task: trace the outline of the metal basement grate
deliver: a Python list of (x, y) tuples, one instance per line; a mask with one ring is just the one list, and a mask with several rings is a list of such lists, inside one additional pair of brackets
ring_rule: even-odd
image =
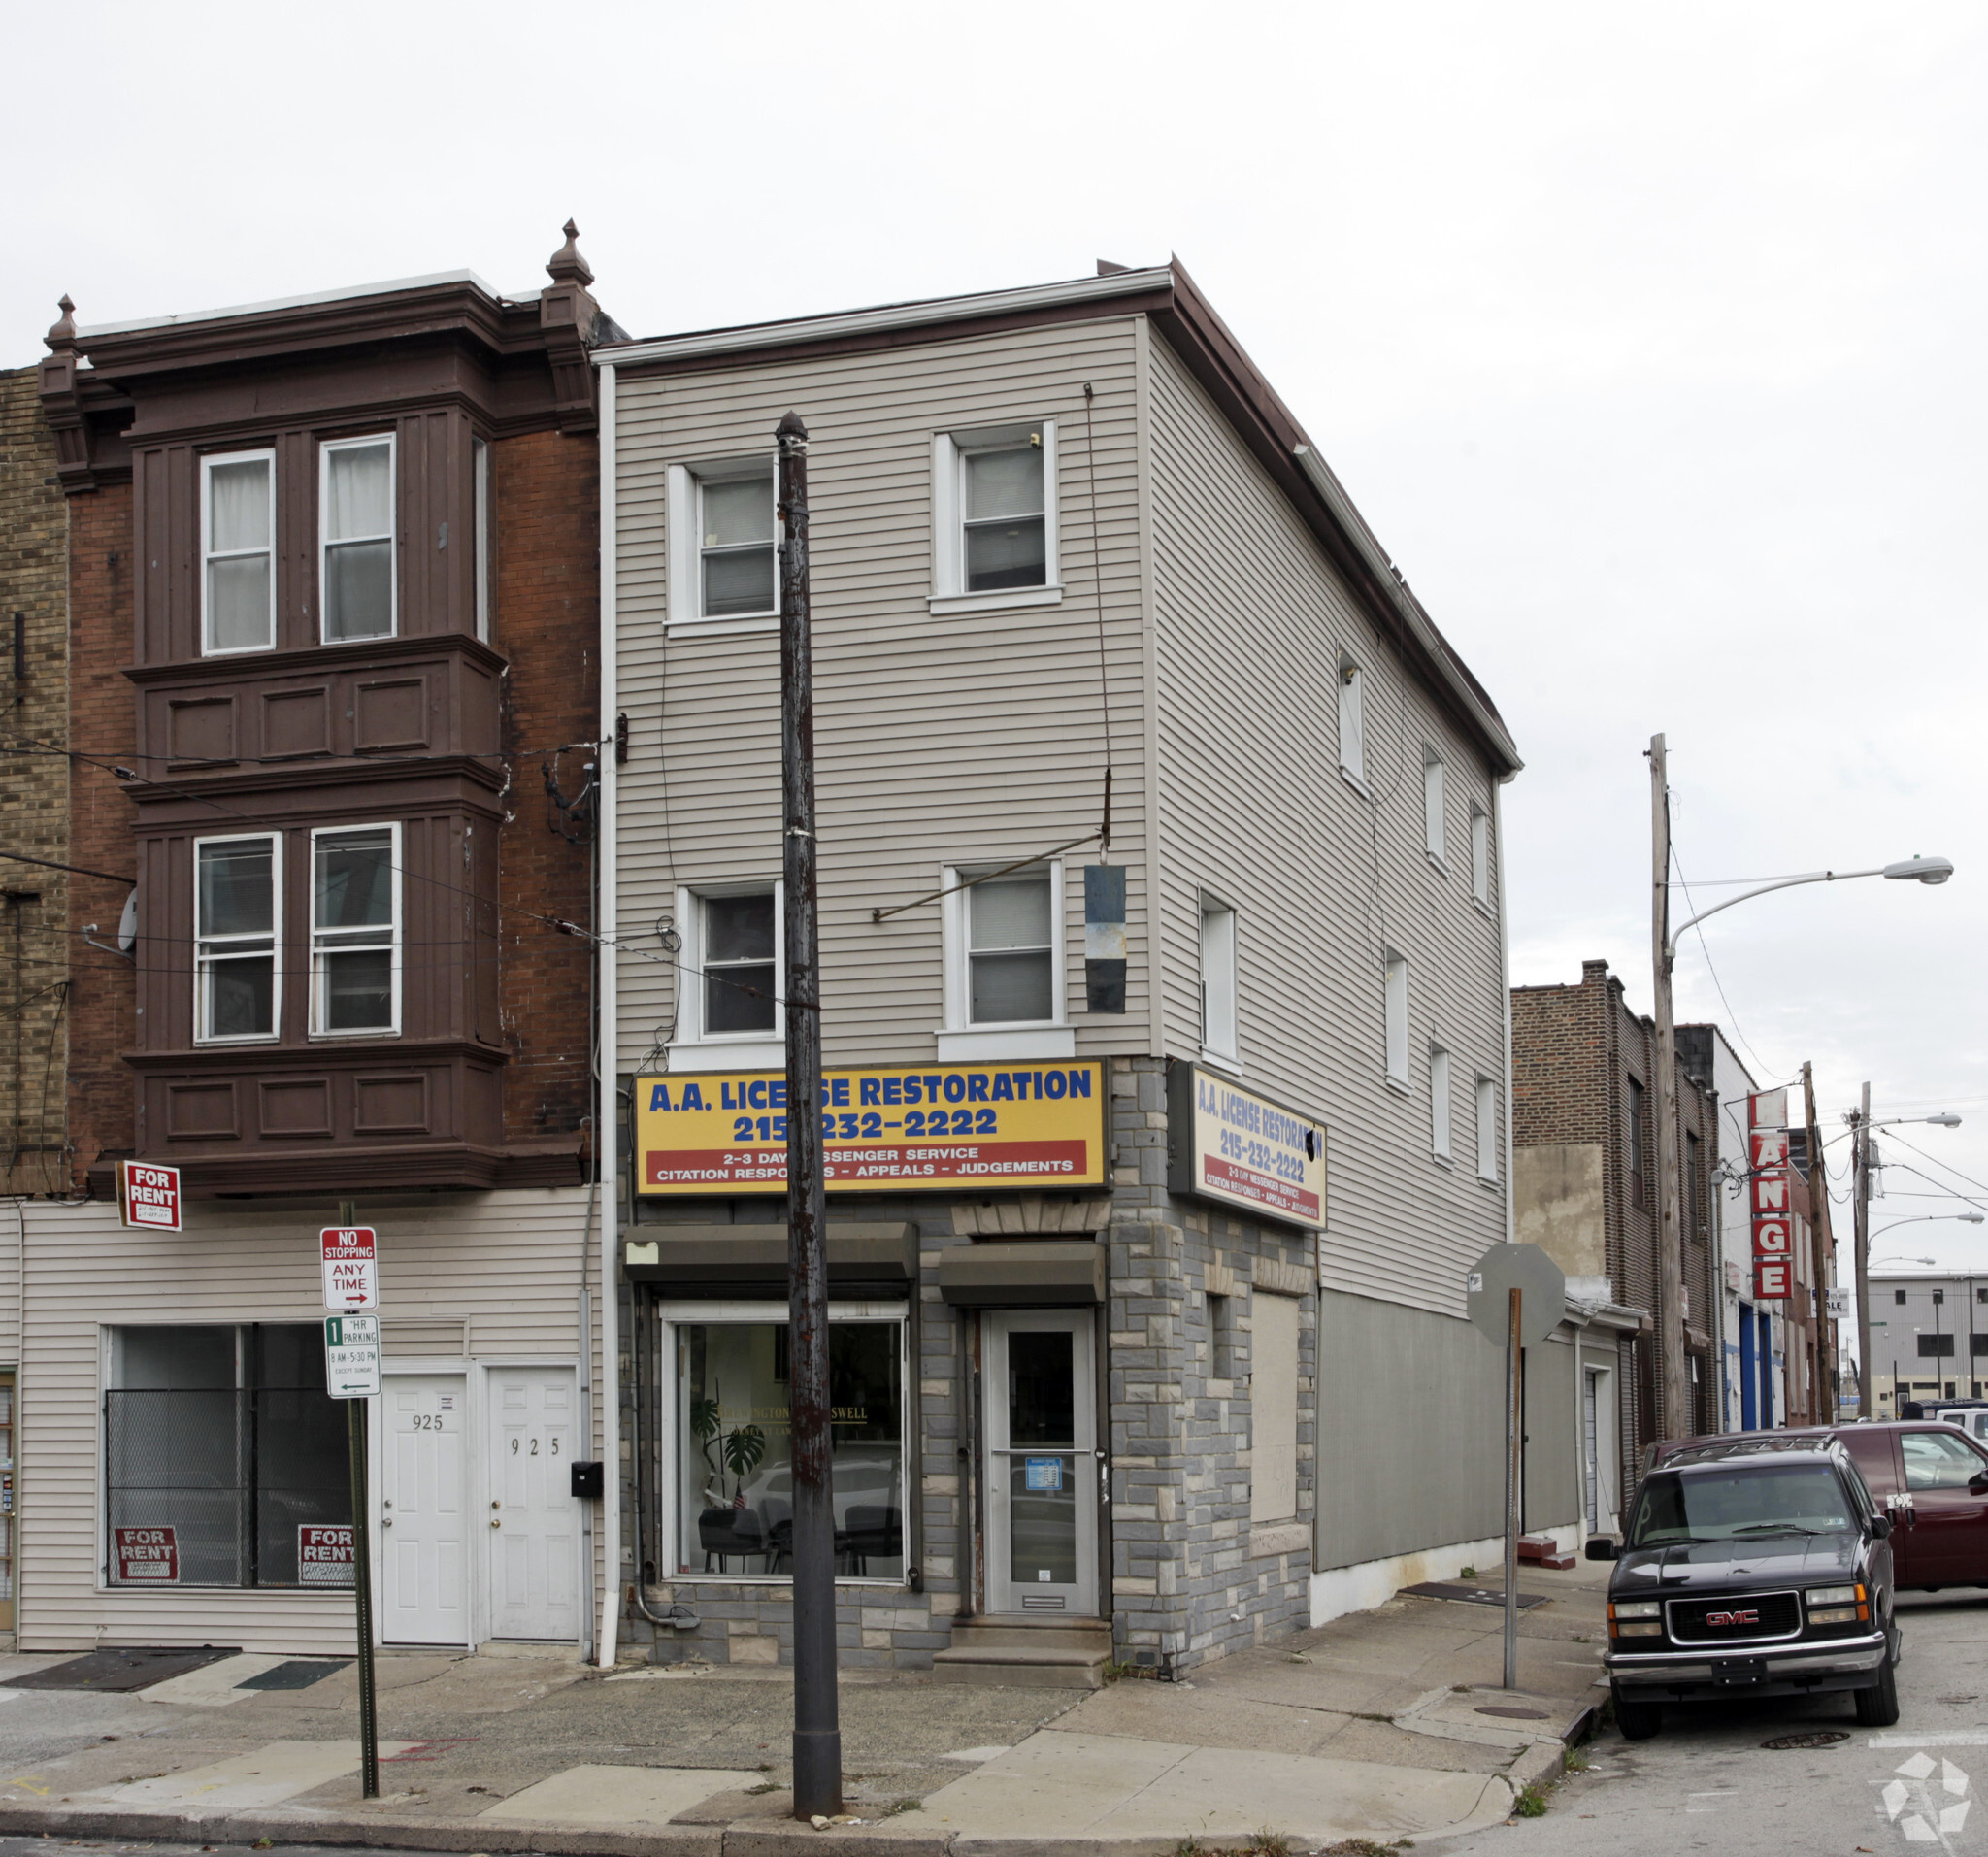
[(1809, 1732), (1786, 1735), (1768, 1740), (1761, 1744), (1764, 1749), (1779, 1751), (1812, 1749), (1831, 1746), (1847, 1741), (1850, 1737), (1845, 1731), (1818, 1730)]

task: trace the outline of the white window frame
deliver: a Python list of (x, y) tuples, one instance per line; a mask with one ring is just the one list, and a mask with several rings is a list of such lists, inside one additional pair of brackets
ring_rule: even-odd
[[(669, 1544), (668, 1566), (676, 1565), (681, 1541), (679, 1439), (682, 1419), (678, 1405), (681, 1383), (677, 1365), (679, 1328), (690, 1325), (782, 1324), (788, 1317), (786, 1302), (764, 1302), (660, 1303), (655, 1307), (660, 1356), (658, 1380), (667, 1390), (659, 1435), (657, 1539)], [(912, 1490), (918, 1447), (911, 1402), (912, 1372), (910, 1310), (905, 1302), (829, 1302), (826, 1314), (830, 1325), (847, 1322), (895, 1322), (900, 1329), (901, 1445), (905, 1496), (903, 1513), (906, 1566), (913, 1565), (913, 1541), (921, 1538), (921, 1523), (914, 1533)], [(665, 1573), (659, 1567), (657, 1584), (760, 1585), (786, 1588), (792, 1584), (792, 1574)], [(904, 1578), (836, 1575), (836, 1586), (904, 1588)]]
[[(200, 497), (201, 583), (200, 592), (202, 657), (233, 656), (275, 649), (277, 605), (276, 452), (273, 448), (203, 455), (201, 459)], [(269, 612), (266, 643), (257, 645), (218, 647), (212, 644), (209, 588), (209, 564), (216, 558), (239, 559), (254, 553), (266, 553), (269, 560)], [(268, 466), (269, 503), (269, 542), (265, 550), (231, 550), (217, 557), (211, 546), (212, 518), (211, 478), (214, 467), (263, 460)]]
[[(314, 828), (310, 834), (308, 876), (308, 911), (310, 1015), (310, 1038), (315, 1041), (339, 1043), (399, 1037), (403, 1027), (403, 967), (405, 929), (402, 828), (398, 821), (361, 820)], [(324, 1030), (326, 997), (319, 955), (352, 945), (333, 938), (320, 948), (319, 934), (334, 938), (355, 931), (319, 930), (315, 919), (316, 846), (321, 837), (383, 830), (388, 832), (392, 916), (388, 945), (390, 952), (390, 1024), (383, 1028)]]
[[(324, 646), (364, 647), (398, 636), (398, 459), (397, 433), (386, 431), (320, 442), (318, 464), (318, 541), (317, 588), (319, 643)], [(337, 639), (328, 637), (328, 557), (332, 546), (386, 541), (389, 549), (387, 630), (356, 637)], [(380, 447), (384, 445), (388, 457), (387, 502), (389, 525), (383, 534), (341, 537), (335, 545), (329, 535), (329, 461), (333, 452)]]
[(1444, 762), (1433, 747), (1424, 746), (1424, 813), (1425, 846), (1430, 861), (1440, 870), (1446, 870), (1446, 825)]
[[(933, 591), (927, 603), (931, 613), (943, 615), (1061, 604), (1064, 594), (1060, 574), (1057, 420), (1020, 418), (954, 428), (935, 434), (933, 444)], [(1042, 430), (1044, 460), (1044, 584), (969, 593), (965, 588), (964, 508), (964, 461), (978, 437), (1024, 425)]]
[[(1003, 870), (1006, 859), (943, 867), (941, 874), (945, 1023), (935, 1032), (941, 1061), (995, 1060), (1025, 1057), (1065, 1058), (1076, 1055), (1075, 1028), (1068, 1021), (1068, 971), (1064, 863), (1060, 858), (1042, 860), (1050, 883), (1050, 956), (1053, 1016), (1044, 1020), (976, 1024), (970, 1018), (969, 887), (971, 880)], [(1037, 867), (1031, 865), (1005, 875), (1021, 878)]]
[(1439, 1161), (1446, 1163), (1453, 1161), (1452, 1056), (1444, 1046), (1431, 1044), (1429, 1054), (1432, 1155)]
[(1200, 939), (1201, 1045), (1203, 1058), (1227, 1070), (1241, 1070), (1237, 980), (1237, 911), (1230, 905), (1205, 893), (1200, 898)]
[(1499, 1178), (1498, 1087), (1495, 1078), (1480, 1074), (1475, 1079), (1475, 1117), (1476, 1169), (1478, 1179), (1495, 1184)]
[(1472, 896), (1474, 902), (1488, 911), (1490, 907), (1491, 819), (1488, 811), (1474, 802), (1472, 809), (1471, 874)]
[[(283, 927), (283, 835), (280, 830), (200, 836), (193, 841), (194, 1044), (199, 1045), (273, 1044), (281, 1038), (282, 1026), (284, 936)], [(266, 937), (260, 933), (210, 938), (203, 933), (200, 899), (200, 863), (203, 847), (218, 844), (261, 842), (271, 846), (272, 925)], [(271, 941), (272, 976), (271, 1030), (266, 1033), (212, 1035), (205, 1030), (208, 1020), (208, 968), (212, 958), (202, 951), (210, 940), (223, 943), (266, 940)]]
[[(666, 619), (669, 636), (734, 631), (770, 631), (778, 628), (779, 588), (779, 565), (778, 457), (774, 452), (755, 452), (744, 455), (671, 464), (667, 472), (666, 512), (668, 538), (668, 602)], [(706, 617), (703, 613), (702, 494), (705, 483), (770, 478), (775, 501), (775, 570), (774, 604), (764, 612)]]
[(488, 643), (491, 636), (491, 595), (494, 577), (492, 509), (491, 449), (488, 440), (472, 436), (472, 474), (475, 635), (481, 642)]
[(1387, 1082), (1405, 1092), (1409, 1087), (1408, 1065), (1408, 964), (1406, 956), (1390, 948), (1383, 957), (1383, 1002), (1384, 1070)]
[(1364, 793), (1366, 789), (1364, 759), (1364, 674), (1359, 664), (1343, 652), (1337, 659), (1336, 675), (1339, 762), (1341, 769)]
[[(750, 1067), (767, 1059), (782, 1062), (785, 1034), (783, 996), (785, 979), (783, 880), (745, 879), (679, 886), (676, 892), (676, 921), (681, 944), (679, 953), (677, 1036), (668, 1045), (672, 1070), (706, 1071)], [(705, 1028), (704, 955), (706, 944), (705, 903), (712, 900), (771, 894), (774, 913), (775, 989), (774, 1026), (770, 1032), (711, 1033)]]

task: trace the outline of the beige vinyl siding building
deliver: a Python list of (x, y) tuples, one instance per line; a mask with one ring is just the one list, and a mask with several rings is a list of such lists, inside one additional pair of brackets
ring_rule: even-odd
[[(624, 1488), (624, 1561), (651, 1614), (687, 1608), (697, 1624), (630, 1634), (657, 1656), (767, 1657), (785, 1621), (777, 1477), (716, 1483), (745, 1522), (669, 1489), (669, 1465), (695, 1462), (682, 1348), (711, 1348), (697, 1300), (747, 1297), (778, 1327), (778, 1195), (659, 1185), (646, 1107), (782, 1067), (774, 1010), (756, 1042), (702, 1039), (715, 968), (706, 899), (771, 887), (779, 871), (779, 637), (773, 611), (708, 618), (714, 557), (754, 543), (702, 485), (745, 481), (790, 408), (808, 426), (824, 1054), (828, 1066), (1101, 1065), (1110, 1109), (1096, 1183), (1073, 1192), (941, 1181), (919, 1191), (832, 1191), (830, 1261), (902, 1325), (910, 1379), (899, 1553), (861, 1562), (897, 1590), (881, 1601), (845, 1565), (845, 1657), (971, 1675), (988, 1643), (1023, 1644), (1040, 1610), (1087, 1622), (1121, 1659), (1175, 1673), (1480, 1557), (1499, 1525), (1497, 1361), (1463, 1319), (1466, 1270), (1507, 1228), (1505, 987), (1495, 790), (1519, 763), (1496, 712), (1419, 610), (1291, 418), (1177, 267), (1020, 291), (601, 348), (614, 381), (603, 441), (615, 674), (606, 701), (628, 718), (628, 759), (615, 770), (617, 1064), (636, 1114), (620, 1215), (646, 1435)], [(961, 969), (978, 973), (974, 893), (934, 895), (1032, 858), (1055, 900), (1053, 1014), (984, 1034), (962, 1020)], [(976, 448), (997, 450), (1020, 482), (1042, 458), (1041, 561), (977, 593), (953, 578), (973, 539)], [(1097, 1438), (1095, 1473), (1059, 1431), (1072, 1534), (1052, 1555), (1044, 1508), (1011, 1482), (1029, 1386), (1014, 1363), (1055, 1350), (1063, 1430)], [(1112, 938), (1122, 881), (1123, 1011), (1085, 965), (1086, 913)], [(1359, 673), (1362, 779), (1342, 773), (1342, 665)], [(1388, 961), (1407, 962), (1401, 1080), (1388, 1078)], [(877, 1281), (874, 1247), (888, 1230), (911, 1252), (900, 1275)], [(1058, 1564), (1023, 1577), (1022, 1535)], [(1431, 1075), (1447, 1069), (1447, 1117), (1432, 1112)]]
[[(260, 1538), (270, 1584), (229, 1578), (195, 1557), (198, 1532), (237, 1533), (250, 1521), (224, 1487), (227, 1466), (196, 1441), (215, 1402), (196, 1392), (197, 1409), (131, 1412), (128, 1445), (106, 1435), (117, 1426), (118, 1343), (129, 1336), (277, 1326), (315, 1331), (322, 1318), (318, 1229), (340, 1219), (335, 1202), (271, 1199), (236, 1206), (192, 1202), (180, 1233), (122, 1228), (115, 1203), (17, 1202), (26, 1247), (22, 1271), (33, 1313), (21, 1362), (17, 1499), (21, 1515), (19, 1649), (51, 1652), (104, 1644), (231, 1645), (249, 1651), (351, 1654), (356, 1633), (350, 1584), (310, 1589), (293, 1578), (295, 1522), (276, 1510), (291, 1488), (260, 1490)], [(561, 1426), (569, 1448), (600, 1437), (598, 1310), (584, 1350), (579, 1327), (589, 1215), (585, 1188), (541, 1188), (470, 1195), (382, 1195), (359, 1205), (380, 1235), (384, 1390), (370, 1406), (376, 1630), (380, 1642), (480, 1643), (498, 1637), (584, 1640), (595, 1545), (588, 1506), (570, 1502), (563, 1488), (534, 1490), (533, 1616), (502, 1616), (504, 1541), (490, 1510), (508, 1498), (507, 1379), (572, 1391), (539, 1430), (543, 1444)], [(424, 1561), (398, 1552), (391, 1501), (417, 1471), (408, 1454), (440, 1434), (458, 1473), (438, 1515), (414, 1517)], [(115, 1576), (115, 1531), (120, 1520), (173, 1528), (178, 1578), (122, 1582)], [(428, 1394), (417, 1414), (438, 1433), (413, 1433), (414, 1392)], [(313, 1392), (323, 1384), (321, 1352), (309, 1362)]]

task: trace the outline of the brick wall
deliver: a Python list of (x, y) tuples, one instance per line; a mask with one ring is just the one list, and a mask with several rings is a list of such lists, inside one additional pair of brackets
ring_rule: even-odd
[[(69, 713), (72, 746), (83, 755), (68, 766), (71, 863), (112, 875), (133, 870), (135, 808), (109, 766), (129, 761), (136, 734), (133, 687), (121, 672), (133, 656), (134, 591), (131, 485), (124, 481), (79, 494), (69, 499)], [(67, 911), (75, 960), (70, 1011), (69, 1111), (71, 1185), (80, 1192), (92, 1163), (130, 1154), (134, 1138), (134, 1078), (120, 1055), (135, 1043), (135, 973), (134, 966), (82, 945), (80, 930), (95, 921), (100, 939), (113, 942), (129, 887), (101, 878), (71, 878)]]
[[(5, 705), (0, 744), (62, 744), (66, 737), (67, 590), (65, 565), (67, 519), (51, 438), (42, 416), (35, 368), (0, 374), (0, 705)], [(63, 1088), (69, 997), (66, 876), (58, 870), (0, 859), (0, 1192), (58, 1193), (65, 1183)], [(60, 863), (70, 861), (66, 824), (67, 767), (58, 752), (0, 752), (0, 848)], [(24, 623), (25, 678), (17, 675), (14, 649), (16, 615)]]
[[(492, 641), (509, 660), (505, 725), (512, 784), (504, 805), (513, 817), (501, 837), (501, 1012), (509, 1057), (503, 1085), (506, 1139), (517, 1143), (552, 1140), (578, 1130), (590, 1111), (588, 1079), (590, 945), (532, 920), (522, 912), (588, 924), (592, 846), (569, 843), (551, 829), (552, 807), (543, 790), (542, 764), (552, 749), (597, 737), (599, 601), (597, 448), (593, 438), (542, 433), (500, 442), (493, 447), (496, 554)], [(560, 787), (570, 798), (580, 790), (590, 752), (575, 751), (559, 757)]]

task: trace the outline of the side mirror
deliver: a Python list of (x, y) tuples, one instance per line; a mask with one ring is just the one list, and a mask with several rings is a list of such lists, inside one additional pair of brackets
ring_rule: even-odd
[(1983, 1471), (1976, 1474), (1970, 1481), (1968, 1485), (1969, 1492), (1973, 1495), (1988, 1494), (1988, 1471)]
[(1613, 1540), (1604, 1537), (1594, 1537), (1587, 1540), (1584, 1546), (1584, 1557), (1591, 1561), (1612, 1562), (1618, 1558), (1618, 1547)]
[(1890, 1517), (1885, 1515), (1872, 1515), (1871, 1522), (1872, 1539), (1880, 1541), (1888, 1539), (1892, 1531), (1893, 1525)]

